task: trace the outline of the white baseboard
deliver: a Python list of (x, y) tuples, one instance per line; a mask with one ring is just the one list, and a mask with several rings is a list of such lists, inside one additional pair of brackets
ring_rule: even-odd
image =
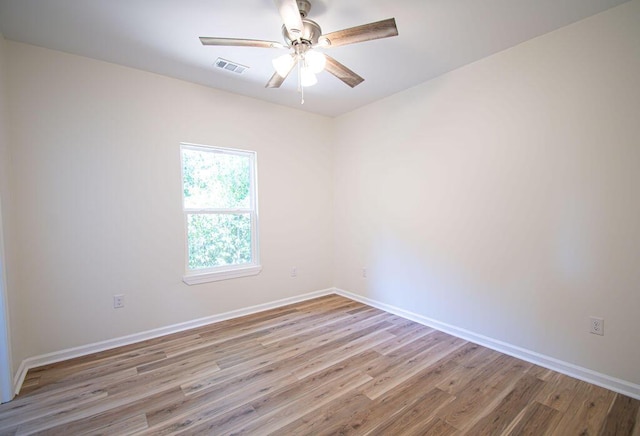
[(338, 288), (334, 288), (335, 293), (345, 297), (377, 308), (415, 322), (434, 328), (438, 330), (469, 341), (500, 352), (520, 359), (611, 390), (640, 400), (640, 385), (604, 374), (570, 363), (482, 335), (448, 324), (390, 305), (373, 300)]
[(16, 396), (21, 388), (28, 370), (34, 368), (118, 347), (151, 339), (170, 334), (179, 332), (213, 323), (243, 316), (307, 300), (334, 293), (333, 287), (331, 288), (279, 300), (206, 317), (143, 332), (67, 349), (28, 358), (22, 361), (13, 379)]
[(331, 288), (219, 314), (126, 336), (28, 358), (22, 361), (14, 378), (15, 394), (19, 392), (29, 369), (70, 359), (182, 331), (283, 306), (331, 294), (337, 294), (436, 329), (455, 336), (503, 353), (605, 388), (640, 400), (640, 385), (610, 376), (501, 341), (448, 324), (390, 305), (337, 288)]

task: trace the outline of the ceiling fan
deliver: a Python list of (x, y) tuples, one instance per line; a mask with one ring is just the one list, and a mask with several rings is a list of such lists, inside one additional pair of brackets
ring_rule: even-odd
[(394, 18), (379, 21), (325, 34), (317, 23), (306, 18), (312, 6), (308, 0), (274, 0), (284, 24), (282, 30), (285, 44), (274, 41), (213, 37), (199, 37), (203, 45), (224, 46), (236, 46), (270, 48), (289, 48), (290, 52), (274, 59), (273, 63), (276, 71), (264, 87), (271, 88), (279, 88), (294, 68), (298, 67), (298, 89), (302, 92), (302, 87), (314, 85), (317, 81), (315, 74), (325, 70), (339, 79), (352, 88), (362, 83), (364, 79), (341, 63), (333, 58), (313, 49), (317, 47), (324, 48), (330, 48), (387, 37), (397, 36), (398, 32)]

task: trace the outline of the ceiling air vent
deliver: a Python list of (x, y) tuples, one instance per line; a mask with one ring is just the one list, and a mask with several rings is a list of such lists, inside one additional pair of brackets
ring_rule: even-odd
[(249, 67), (238, 64), (227, 60), (222, 58), (218, 58), (214, 65), (218, 68), (239, 74), (241, 74), (246, 71)]

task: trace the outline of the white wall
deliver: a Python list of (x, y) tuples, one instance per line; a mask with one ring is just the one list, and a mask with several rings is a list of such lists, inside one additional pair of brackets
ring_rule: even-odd
[[(326, 217), (332, 213), (332, 152), (329, 134), (330, 119), (149, 73), (22, 44), (7, 42), (12, 164), (13, 208), (19, 216), (9, 231), (16, 242), (12, 254), (17, 259), (10, 291), (13, 351), (15, 365), (27, 357), (140, 332), (326, 288), (332, 286), (332, 222)], [(257, 276), (192, 286), (183, 284), (184, 238), (181, 192), (179, 145), (180, 141), (254, 150), (258, 153), (260, 240), (263, 271)], [(125, 293), (126, 308), (112, 310), (112, 295)], [(288, 275), (291, 267), (298, 267), (297, 279)]]
[[(335, 286), (455, 326), (632, 382), (640, 384), (640, 192), (640, 1), (636, 0), (533, 40), (346, 115), (336, 120), (335, 213)], [(605, 337), (588, 334), (588, 315), (605, 317)], [(361, 278), (361, 267), (368, 267), (368, 279)]]
[(0, 402), (5, 402), (13, 398), (13, 385), (12, 378), (13, 372), (11, 360), (8, 305), (6, 272), (7, 268), (7, 258), (5, 253), (4, 225), (9, 222), (6, 207), (9, 201), (9, 170), (10, 166), (9, 145), (7, 132), (8, 122), (8, 113), (6, 101), (5, 60), (5, 42), (3, 37), (0, 33)]

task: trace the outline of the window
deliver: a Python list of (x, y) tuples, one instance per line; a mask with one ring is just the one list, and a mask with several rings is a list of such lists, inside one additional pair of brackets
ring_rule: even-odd
[(256, 188), (256, 156), (254, 152), (199, 145), (181, 144), (183, 192), (183, 203), (186, 231), (186, 274), (183, 281), (188, 284), (194, 284), (258, 274), (261, 269), (258, 256), (258, 222)]

